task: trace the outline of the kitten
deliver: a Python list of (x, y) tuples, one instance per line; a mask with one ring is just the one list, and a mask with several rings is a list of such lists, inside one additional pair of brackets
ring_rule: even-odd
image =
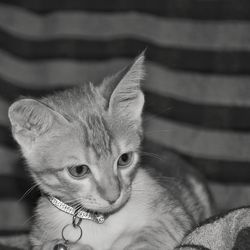
[[(30, 237), (34, 249), (52, 249), (58, 240), (62, 239), (63, 228), (67, 225), (72, 225), (73, 216), (59, 209), (50, 202), (49, 197), (55, 197), (60, 201), (74, 208), (85, 209), (93, 215), (99, 213), (107, 218), (102, 225), (92, 220), (79, 220), (80, 226), (68, 228), (67, 233), (63, 232), (69, 238), (80, 238), (76, 244), (70, 245), (68, 249), (85, 249), (104, 250), (173, 249), (190, 229), (202, 220), (210, 216), (211, 212), (209, 197), (204, 186), (196, 177), (191, 176), (185, 181), (171, 181), (151, 172), (145, 168), (139, 166), (140, 145), (142, 138), (142, 113), (144, 102), (144, 96), (139, 85), (144, 76), (144, 57), (142, 53), (132, 64), (111, 77), (107, 78), (99, 85), (95, 86), (90, 83), (72, 88), (38, 100), (32, 99), (22, 99), (14, 103), (9, 109), (9, 116), (12, 126), (13, 135), (20, 146), (29, 168), (30, 172), (44, 194), (39, 200), (36, 210), (36, 217)], [(84, 234), (80, 237), (79, 230)]]

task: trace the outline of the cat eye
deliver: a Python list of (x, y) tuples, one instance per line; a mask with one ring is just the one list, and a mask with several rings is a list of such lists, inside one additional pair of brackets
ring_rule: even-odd
[(73, 177), (79, 179), (85, 177), (85, 175), (87, 175), (90, 171), (89, 167), (86, 165), (80, 165), (76, 166), (70, 167), (68, 169), (69, 174)]
[(122, 154), (119, 158), (117, 164), (120, 167), (125, 167), (129, 166), (132, 162), (133, 158), (133, 152), (129, 152)]

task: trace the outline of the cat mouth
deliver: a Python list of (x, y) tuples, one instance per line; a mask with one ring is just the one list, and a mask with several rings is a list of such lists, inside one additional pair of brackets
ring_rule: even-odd
[(125, 201), (124, 203), (121, 203), (120, 205), (120, 203), (116, 205), (116, 204), (100, 208), (97, 208), (93, 210), (89, 209), (88, 210), (93, 212), (96, 213), (101, 213), (105, 215), (109, 215), (108, 216), (113, 214), (119, 211), (126, 203)]
[(130, 197), (130, 193), (126, 193), (126, 194), (121, 195), (116, 202), (107, 206), (101, 207), (97, 207), (89, 208), (82, 206), (84, 209), (89, 211), (93, 213), (101, 213), (107, 216), (109, 216), (117, 212), (124, 207), (127, 203)]

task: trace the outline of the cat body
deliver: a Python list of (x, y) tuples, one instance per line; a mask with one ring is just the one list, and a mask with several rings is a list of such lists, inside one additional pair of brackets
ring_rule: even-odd
[[(211, 210), (208, 196), (205, 189), (200, 181), (193, 176), (186, 176), (186, 181), (175, 181), (168, 180), (168, 184), (161, 185), (160, 180), (160, 175), (157, 181), (151, 176), (150, 171), (139, 168), (134, 180), (133, 190), (130, 199), (126, 205), (107, 219), (104, 224), (99, 225), (94, 222), (86, 220), (82, 221), (83, 236), (79, 244), (91, 246), (95, 250), (149, 249), (151, 250), (162, 249), (170, 250), (175, 248), (188, 231), (189, 231), (202, 220), (210, 216)], [(60, 211), (51, 204), (46, 197), (42, 197), (39, 202), (36, 213), (39, 227), (34, 226), (31, 238), (34, 245), (42, 245), (44, 240), (49, 241), (61, 238), (61, 229), (66, 225), (72, 223), (72, 216)], [(198, 193), (195, 193), (195, 189), (199, 186)]]
[[(103, 224), (98, 224), (94, 221), (84, 220), (80, 224), (83, 234), (78, 242), (69, 248), (75, 250), (79, 249), (84, 250), (84, 246), (88, 246), (95, 250), (104, 250), (173, 249), (180, 242), (184, 235), (202, 220), (210, 216), (211, 211), (209, 197), (203, 184), (195, 177), (188, 174), (181, 181), (170, 179), (164, 179), (161, 174), (154, 173), (144, 166), (140, 166), (140, 146), (142, 138), (141, 116), (144, 102), (144, 97), (139, 85), (144, 74), (143, 66), (144, 54), (137, 58), (133, 64), (109, 78), (105, 79), (101, 85), (95, 86), (90, 83), (37, 100), (31, 99), (23, 99), (16, 102), (8, 109), (14, 137), (21, 147), (24, 156), (26, 160), (31, 174), (45, 195), (40, 198), (36, 211), (33, 227), (30, 238), (34, 249), (53, 249), (56, 240), (62, 239), (62, 231), (65, 226), (72, 223), (72, 215), (59, 210), (48, 200), (47, 195), (59, 198), (63, 202), (79, 208), (83, 207), (91, 211), (104, 214), (108, 217)], [(67, 237), (76, 238), (79, 232), (73, 228), (67, 232)]]

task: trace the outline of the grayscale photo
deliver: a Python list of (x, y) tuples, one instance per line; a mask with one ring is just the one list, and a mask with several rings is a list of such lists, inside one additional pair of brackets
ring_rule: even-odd
[(250, 250), (250, 1), (244, 0), (100, 0), (0, 0), (0, 250)]

